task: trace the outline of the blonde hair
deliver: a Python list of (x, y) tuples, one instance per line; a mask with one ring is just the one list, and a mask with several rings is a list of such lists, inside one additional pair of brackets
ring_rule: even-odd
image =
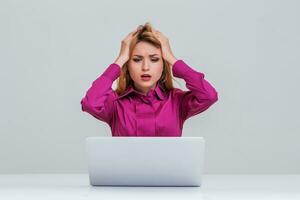
[[(158, 48), (161, 48), (161, 44), (159, 40), (154, 36), (150, 22), (147, 22), (143, 25), (139, 25), (138, 28), (138, 33), (132, 38), (129, 49), (129, 55), (131, 55), (134, 48), (137, 43), (142, 41), (147, 42), (153, 45)], [(128, 67), (128, 60), (121, 68), (121, 72), (117, 82), (117, 87), (115, 91), (116, 91), (118, 95), (120, 95), (124, 94), (128, 87), (128, 86), (133, 85), (133, 81), (130, 76), (129, 74)], [(159, 80), (158, 81), (165, 91), (169, 91), (174, 88), (173, 85), (172, 77), (171, 72), (171, 67), (169, 63), (163, 59), (163, 71), (161, 76)]]

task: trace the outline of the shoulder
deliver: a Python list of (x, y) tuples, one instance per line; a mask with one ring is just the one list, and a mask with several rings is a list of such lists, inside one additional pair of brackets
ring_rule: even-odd
[(108, 101), (112, 102), (116, 100), (119, 96), (115, 90), (113, 90), (108, 94), (107, 98), (107, 102)]
[(129, 99), (125, 97), (130, 96), (130, 94), (126, 92), (126, 93), (119, 95), (116, 90), (113, 90), (109, 95), (109, 99), (112, 101), (118, 101), (122, 102), (126, 99)]

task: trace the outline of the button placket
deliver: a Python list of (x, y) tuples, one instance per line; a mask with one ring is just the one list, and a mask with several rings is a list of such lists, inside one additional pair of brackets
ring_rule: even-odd
[(146, 101), (143, 97), (141, 102), (136, 104), (136, 109), (137, 127), (137, 136), (141, 135), (144, 136), (155, 136), (155, 131), (156, 133), (155, 126), (155, 113), (151, 102), (148, 98), (148, 100), (149, 103), (142, 103)]

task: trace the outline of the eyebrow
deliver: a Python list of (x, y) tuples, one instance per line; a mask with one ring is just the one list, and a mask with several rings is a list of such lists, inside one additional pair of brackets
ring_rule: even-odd
[[(156, 55), (159, 55), (157, 54), (152, 54), (148, 56), (152, 57)], [(132, 56), (143, 57), (142, 55), (136, 55), (138, 54)]]

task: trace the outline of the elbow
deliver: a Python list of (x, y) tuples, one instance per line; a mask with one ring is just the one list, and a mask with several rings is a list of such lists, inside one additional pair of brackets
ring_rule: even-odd
[(81, 110), (84, 112), (86, 112), (95, 116), (100, 115), (103, 110), (103, 106), (99, 106), (97, 107), (92, 104), (91, 103), (88, 99), (88, 97), (84, 97), (80, 102), (81, 106)]
[(86, 96), (85, 98), (84, 98), (80, 101), (81, 107), (81, 111), (86, 112), (95, 116), (97, 113), (97, 109), (91, 105)]
[(218, 92), (214, 91), (209, 95), (209, 100), (210, 104), (213, 104), (218, 101)]
[(80, 102), (81, 106), (81, 110), (84, 111), (90, 110), (89, 109), (90, 107), (86, 99), (87, 98), (83, 98)]

